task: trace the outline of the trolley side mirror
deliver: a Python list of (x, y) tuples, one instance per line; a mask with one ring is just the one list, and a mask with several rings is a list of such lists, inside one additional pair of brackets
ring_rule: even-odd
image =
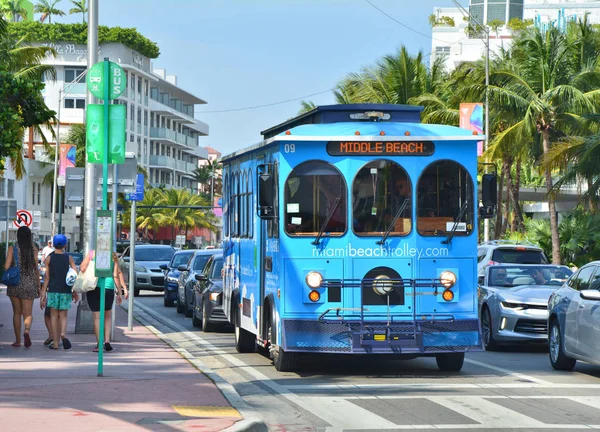
[(273, 219), (276, 217), (275, 213), (274, 198), (275, 200), (274, 180), (272, 175), (268, 173), (260, 173), (258, 176), (258, 216), (262, 219)]
[(482, 202), (483, 206), (479, 208), (479, 216), (483, 219), (490, 218), (494, 217), (496, 211), (497, 201), (497, 178), (496, 174), (484, 174), (482, 177)]

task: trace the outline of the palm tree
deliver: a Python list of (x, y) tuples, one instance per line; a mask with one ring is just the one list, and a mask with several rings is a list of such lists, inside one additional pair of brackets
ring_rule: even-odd
[(298, 115), (306, 113), (316, 108), (316, 105), (311, 101), (303, 101), (305, 100), (301, 101), (301, 108), (298, 113)]
[(201, 193), (206, 193), (206, 189), (208, 186), (209, 182), (212, 172), (208, 165), (204, 165), (197, 168), (195, 168), (192, 174), (194, 181), (200, 184), (200, 189)]
[[(511, 54), (519, 65), (518, 71), (509, 69), (494, 71), (490, 74), (490, 105), (504, 107), (505, 112), (510, 112), (520, 120), (502, 130), (495, 138), (495, 145), (506, 148), (517, 143), (531, 143), (539, 136), (541, 141), (543, 154), (548, 154), (553, 145), (561, 134), (582, 132), (586, 128), (582, 115), (595, 112), (596, 106), (595, 98), (600, 97), (600, 91), (592, 84), (600, 80), (600, 74), (595, 68), (583, 67), (575, 59), (574, 52), (575, 44), (569, 44), (566, 35), (553, 28), (544, 33), (539, 29), (526, 29), (516, 36)], [(552, 261), (557, 264), (561, 263), (560, 242), (551, 169), (547, 166), (544, 170), (550, 216), (550, 225), (552, 241)], [(477, 83), (470, 87), (477, 94), (482, 94), (483, 84)]]
[(74, 7), (69, 10), (69, 14), (76, 14), (81, 13), (82, 15), (82, 23), (85, 23), (85, 15), (88, 11), (87, 5), (86, 4), (86, 0), (81, 0), (77, 1), (75, 0), (71, 0), (71, 3), (76, 7)]
[[(151, 206), (144, 209), (144, 207), (136, 209), (136, 225), (138, 229), (144, 230), (144, 237), (147, 241), (149, 231), (156, 231), (161, 227), (164, 219), (162, 214), (153, 207), (161, 204), (163, 200), (163, 192), (161, 189), (149, 188), (145, 190), (143, 201), (138, 202), (140, 206)], [(128, 226), (131, 216), (131, 210), (130, 208), (123, 213), (123, 225)]]
[(203, 228), (207, 228), (216, 231), (216, 218), (209, 209), (205, 210), (185, 207), (211, 206), (208, 202), (200, 196), (191, 194), (189, 191), (180, 189), (169, 189), (163, 194), (160, 203), (166, 206), (176, 206), (180, 208), (166, 208), (162, 213), (161, 224), (164, 226), (172, 226), (172, 241), (175, 241), (176, 232), (184, 228), (186, 237), (189, 229), (194, 227)]
[(49, 24), (53, 23), (52, 22), (52, 15), (65, 16), (65, 12), (60, 9), (56, 7), (60, 0), (38, 0), (38, 2), (35, 6), (34, 11), (42, 14), (42, 20), (43, 22), (47, 16), (49, 20)]
[(0, 5), (1, 9), (0, 12), (4, 14), (8, 17), (9, 16), (12, 22), (17, 22), (21, 19), (27, 19), (27, 12), (23, 4), (23, 0), (7, 0)]

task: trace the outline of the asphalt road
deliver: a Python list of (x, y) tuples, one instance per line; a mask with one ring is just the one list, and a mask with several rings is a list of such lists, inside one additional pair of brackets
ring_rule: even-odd
[(386, 357), (323, 355), (304, 356), (296, 373), (278, 373), (268, 358), (260, 354), (238, 354), (234, 347), (234, 338), (230, 328), (213, 333), (203, 333), (192, 326), (191, 319), (177, 313), (175, 308), (164, 308), (162, 296), (143, 292), (137, 300), (142, 306), (135, 312), (153, 320), (154, 327), (171, 341), (174, 346), (202, 364), (201, 370), (209, 370), (233, 386), (250, 409), (262, 417), (273, 431), (403, 430), (408, 429), (434, 430), (451, 429), (455, 431), (471, 430), (585, 430), (600, 429), (600, 368), (579, 362), (573, 372), (557, 372), (552, 369), (545, 346), (520, 346), (503, 348), (498, 352), (468, 353), (462, 371), (457, 373), (439, 372), (433, 358), (402, 360)]

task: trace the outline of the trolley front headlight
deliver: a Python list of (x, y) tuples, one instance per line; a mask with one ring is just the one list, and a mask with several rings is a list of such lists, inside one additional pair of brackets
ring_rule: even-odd
[(455, 273), (451, 271), (447, 270), (443, 271), (440, 275), (440, 281), (442, 286), (447, 290), (451, 288), (455, 285), (457, 281), (457, 277)]
[(307, 274), (306, 278), (306, 282), (309, 287), (315, 289), (320, 287), (323, 280), (323, 276), (318, 272), (316, 271), (312, 271)]

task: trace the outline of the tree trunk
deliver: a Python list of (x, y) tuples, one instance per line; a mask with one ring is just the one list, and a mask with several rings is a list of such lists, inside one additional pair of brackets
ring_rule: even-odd
[(498, 201), (496, 219), (494, 233), (494, 239), (499, 239), (501, 235), (502, 222), (502, 213), (503, 205), (502, 207), (503, 199), (503, 195), (502, 193), (504, 185), (504, 166), (505, 162), (503, 159), (502, 166), (500, 173), (500, 177), (498, 183)]
[(592, 191), (593, 187), (593, 179), (588, 177), (586, 180), (587, 180), (588, 193), (589, 193), (588, 204), (589, 211), (592, 213), (596, 213), (597, 209), (598, 199), (596, 195), (595, 194), (591, 194), (590, 191)]
[[(550, 168), (545, 168), (546, 185), (550, 218), (550, 224), (552, 244), (552, 264), (561, 264), (560, 247), (560, 243), (558, 227), (558, 221), (555, 204), (555, 197), (551, 192), (553, 184), (551, 174)], [(550, 134), (549, 129), (545, 128), (541, 130), (542, 136), (542, 142), (544, 155), (548, 154), (550, 145)]]
[(522, 161), (520, 157), (516, 161), (516, 175), (512, 182), (511, 193), (511, 200), (513, 204), (513, 209), (512, 232), (524, 232), (524, 222), (522, 209), (519, 200), (520, 183), (521, 173), (521, 167)]

